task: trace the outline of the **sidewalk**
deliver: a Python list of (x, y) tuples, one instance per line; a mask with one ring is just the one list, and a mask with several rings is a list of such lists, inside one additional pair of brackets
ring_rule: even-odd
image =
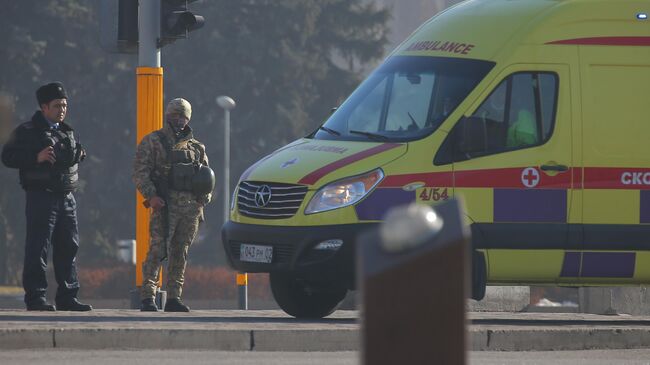
[[(0, 349), (41, 348), (108, 349), (195, 349), (233, 351), (356, 351), (360, 348), (358, 311), (338, 311), (328, 318), (320, 320), (297, 320), (277, 310), (196, 310), (189, 313), (142, 313), (136, 310), (100, 309), (85, 313), (57, 312), (27, 312), (23, 310), (0, 310)], [(569, 313), (497, 313), (480, 312), (468, 314), (472, 324), (468, 327), (470, 350), (515, 351), (650, 348), (650, 317), (638, 317), (621, 315), (609, 316)]]

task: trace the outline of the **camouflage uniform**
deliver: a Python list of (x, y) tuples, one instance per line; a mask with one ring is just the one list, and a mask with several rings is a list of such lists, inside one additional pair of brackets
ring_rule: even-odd
[[(140, 193), (148, 200), (154, 196), (158, 196), (164, 199), (166, 204), (164, 208), (152, 211), (150, 219), (150, 241), (149, 250), (143, 266), (143, 282), (141, 294), (142, 299), (155, 297), (161, 263), (165, 258), (169, 258), (167, 278), (167, 298), (181, 298), (188, 250), (197, 232), (200, 223), (203, 219), (203, 207), (211, 200), (211, 195), (195, 196), (192, 192), (169, 189), (167, 195), (157, 191), (154, 181), (166, 179), (171, 169), (171, 159), (157, 131), (149, 134), (143, 138), (137, 149), (134, 166), (133, 178)], [(177, 136), (169, 125), (161, 129), (173, 151), (187, 151), (193, 160), (207, 166), (208, 162), (204, 145), (194, 139), (190, 127), (186, 126)]]

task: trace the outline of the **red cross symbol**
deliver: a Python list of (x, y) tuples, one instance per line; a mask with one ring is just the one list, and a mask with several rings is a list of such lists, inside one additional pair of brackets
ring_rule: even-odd
[(529, 188), (531, 188), (537, 186), (540, 180), (539, 172), (534, 168), (532, 167), (528, 167), (522, 171), (521, 178), (523, 185)]

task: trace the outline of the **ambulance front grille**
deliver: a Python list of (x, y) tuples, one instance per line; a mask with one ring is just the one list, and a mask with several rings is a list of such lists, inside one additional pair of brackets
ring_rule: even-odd
[(237, 204), (240, 214), (249, 217), (260, 219), (285, 219), (294, 216), (300, 207), (307, 192), (307, 187), (302, 185), (248, 181), (244, 181), (239, 184), (237, 198)]

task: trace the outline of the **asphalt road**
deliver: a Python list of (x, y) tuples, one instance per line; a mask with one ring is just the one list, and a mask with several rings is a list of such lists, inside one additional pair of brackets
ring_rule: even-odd
[[(40, 350), (0, 351), (0, 362), (4, 364), (62, 365), (67, 364), (120, 365), (128, 363), (151, 363), (160, 365), (175, 364), (190, 364), (194, 365), (209, 364), (232, 365), (315, 365), (319, 364), (334, 365), (348, 365), (359, 364), (359, 352), (230, 352), (208, 351), (124, 351), (104, 350), (100, 351)], [(469, 365), (611, 365), (650, 365), (650, 348), (641, 350), (599, 350), (577, 351), (527, 352), (470, 352), (469, 357)]]

